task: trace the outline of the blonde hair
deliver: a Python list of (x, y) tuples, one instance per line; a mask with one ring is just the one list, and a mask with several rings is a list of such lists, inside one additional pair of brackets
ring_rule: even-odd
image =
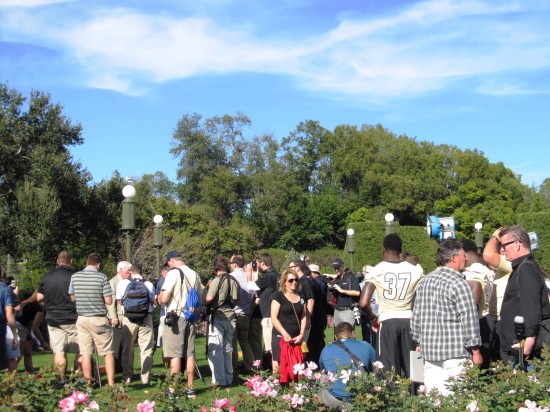
[[(286, 282), (288, 278), (289, 275), (293, 275), (297, 280), (299, 280), (299, 276), (298, 276), (297, 272), (291, 269), (286, 269), (282, 274), (280, 280), (279, 290), (284, 293), (286, 292)], [(298, 285), (300, 287), (299, 282)]]

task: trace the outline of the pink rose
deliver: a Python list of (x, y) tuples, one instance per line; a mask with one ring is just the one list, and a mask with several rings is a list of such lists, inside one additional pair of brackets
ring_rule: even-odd
[(76, 410), (77, 404), (76, 399), (71, 396), (66, 398), (65, 398), (59, 402), (59, 407), (61, 408), (62, 412), (71, 412)]
[(308, 362), (307, 364), (307, 368), (313, 371), (318, 369), (318, 365), (314, 362)]
[(304, 399), (303, 396), (299, 396), (298, 394), (294, 394), (291, 399), (290, 401), (291, 405), (292, 408), (296, 408), (304, 403)]
[(137, 407), (137, 411), (140, 412), (154, 412), (155, 403), (154, 401), (152, 402), (148, 400), (146, 400), (143, 402), (138, 404)]
[(252, 377), (247, 379), (247, 383), (246, 384), (249, 388), (253, 388), (255, 383), (257, 382), (261, 382), (262, 381), (262, 377), (260, 375), (256, 375)]
[(88, 407), (90, 410), (99, 411), (99, 404), (95, 401), (91, 401), (88, 405)]
[(231, 401), (227, 398), (222, 398), (224, 399), (216, 400), (214, 401), (214, 405), (219, 408), (224, 408), (228, 406), (230, 402)]
[(89, 397), (87, 394), (79, 391), (73, 391), (72, 395), (70, 396), (72, 397), (76, 400), (78, 404), (85, 404), (87, 401)]
[(264, 382), (255, 382), (253, 386), (253, 391), (251, 391), (251, 394), (256, 397), (268, 395), (271, 390), (271, 388), (268, 383)]

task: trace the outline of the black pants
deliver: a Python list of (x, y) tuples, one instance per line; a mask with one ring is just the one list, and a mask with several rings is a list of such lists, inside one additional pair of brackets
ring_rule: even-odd
[(372, 330), (371, 325), (371, 324), (368, 319), (367, 316), (362, 313), (361, 314), (361, 320), (362, 336), (362, 340), (367, 342), (371, 344), (376, 351), (377, 349), (377, 333)]
[(483, 358), (483, 362), (481, 368), (485, 369), (489, 368), (491, 363), (501, 359), (500, 352), (500, 341), (497, 328), (499, 326), (499, 322), (494, 320), (492, 316), (488, 315), (479, 319), (480, 327), (480, 333), (482, 341), (482, 345), (480, 349)]
[(385, 320), (381, 322), (378, 337), (378, 359), (388, 371), (394, 366), (396, 373), (403, 377), (410, 377), (410, 351), (414, 349), (410, 331), (410, 319), (405, 319), (396, 318)]
[(325, 346), (325, 334), (324, 332), (325, 328), (322, 324), (320, 325), (316, 325), (312, 324), (307, 344), (309, 352), (305, 356), (305, 362), (315, 362), (318, 366), (321, 352)]

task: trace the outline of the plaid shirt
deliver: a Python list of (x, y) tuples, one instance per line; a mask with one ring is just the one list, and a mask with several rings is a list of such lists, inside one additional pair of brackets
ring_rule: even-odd
[(418, 286), (411, 322), (411, 332), (413, 340), (420, 343), (421, 350), (424, 358), (429, 361), (439, 361), (470, 356), (466, 348), (481, 346), (481, 341), (478, 316), (477, 310), (472, 291), (465, 280), (463, 274), (449, 267), (439, 267), (425, 278)]

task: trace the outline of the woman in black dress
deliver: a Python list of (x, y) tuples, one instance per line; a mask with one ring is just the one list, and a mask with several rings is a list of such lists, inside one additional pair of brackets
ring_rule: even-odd
[(280, 289), (272, 294), (271, 311), (271, 319), (273, 326), (273, 348), (272, 348), (274, 359), (280, 363), (280, 382), (283, 384), (296, 379), (293, 372), (294, 363), (300, 363), (304, 360), (300, 347), (303, 339), (306, 326), (306, 308), (304, 300), (299, 293), (299, 277), (295, 271), (288, 269), (281, 274)]

